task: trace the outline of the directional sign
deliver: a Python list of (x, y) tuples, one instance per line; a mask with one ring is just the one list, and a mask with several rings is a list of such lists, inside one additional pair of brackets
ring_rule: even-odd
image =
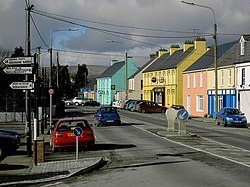
[(177, 112), (177, 118), (180, 120), (186, 121), (189, 117), (189, 114), (187, 110), (181, 109)]
[(33, 64), (34, 62), (33, 57), (15, 57), (11, 58), (5, 58), (3, 61), (4, 64), (9, 65), (20, 65), (29, 64)]
[(34, 85), (33, 87), (33, 82), (12, 82), (10, 85), (11, 88), (13, 89), (17, 89), (28, 90), (33, 89)]
[(3, 71), (7, 74), (32, 74), (32, 67), (18, 67), (8, 66), (10, 67), (6, 67)]
[(75, 136), (81, 136), (83, 132), (82, 128), (81, 127), (78, 127), (74, 128), (73, 132)]

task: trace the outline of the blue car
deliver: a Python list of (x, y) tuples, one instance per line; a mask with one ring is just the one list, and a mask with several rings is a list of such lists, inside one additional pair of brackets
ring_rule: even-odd
[(96, 112), (94, 116), (95, 125), (99, 126), (108, 125), (120, 125), (121, 123), (120, 115), (119, 114), (115, 107), (109, 106), (101, 106)]
[(224, 107), (217, 113), (216, 118), (216, 124), (219, 125), (221, 124), (225, 126), (225, 127), (230, 126), (236, 126), (243, 127), (247, 127), (247, 119), (244, 115), (240, 110), (236, 108)]

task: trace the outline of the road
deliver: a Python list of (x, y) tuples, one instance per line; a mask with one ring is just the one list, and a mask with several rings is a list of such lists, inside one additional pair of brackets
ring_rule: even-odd
[[(199, 136), (163, 136), (166, 131), (166, 119), (164, 114), (148, 114), (132, 113), (125, 111), (120, 111), (122, 118), (122, 126), (92, 127), (94, 128), (97, 144), (95, 148), (81, 153), (80, 157), (103, 156), (107, 158), (107, 164), (98, 170), (89, 174), (71, 178), (63, 181), (59, 181), (45, 185), (60, 186), (100, 186), (104, 187), (143, 186), (216, 186), (249, 186), (250, 182), (250, 154), (249, 150), (250, 144), (249, 138), (250, 133), (249, 129), (228, 128), (217, 126), (211, 123), (206, 123), (193, 120), (189, 120), (187, 127), (189, 132)], [(93, 125), (93, 114), (90, 108), (85, 111), (85, 116)], [(58, 158), (67, 156), (67, 158), (75, 155), (72, 153), (64, 153), (58, 154)]]

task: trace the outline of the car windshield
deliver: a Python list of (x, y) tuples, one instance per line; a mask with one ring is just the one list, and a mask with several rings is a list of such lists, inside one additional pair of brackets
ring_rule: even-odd
[(105, 108), (101, 108), (100, 111), (102, 113), (112, 113), (116, 112), (116, 109), (112, 107), (109, 107)]
[(237, 115), (242, 113), (237, 109), (227, 109), (226, 108), (225, 113), (230, 114), (236, 114)]
[(77, 127), (81, 127), (83, 129), (89, 129), (90, 127), (87, 121), (69, 121), (65, 122), (62, 122), (59, 124), (58, 131), (73, 131), (73, 129)]

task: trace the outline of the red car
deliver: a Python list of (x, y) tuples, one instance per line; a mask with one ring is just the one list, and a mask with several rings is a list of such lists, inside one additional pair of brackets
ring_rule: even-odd
[(146, 113), (158, 112), (165, 113), (168, 108), (163, 106), (161, 106), (154, 102), (148, 101), (143, 101), (137, 105), (137, 109), (135, 109), (139, 112)]
[(81, 128), (83, 132), (78, 138), (78, 142), (79, 148), (84, 148), (95, 144), (95, 139), (93, 130), (91, 126), (85, 118), (75, 117), (71, 118), (62, 118), (58, 120), (54, 129), (53, 127), (51, 132), (50, 139), (50, 144), (53, 150), (53, 151), (57, 151), (61, 148), (71, 148), (76, 147), (76, 137), (73, 132), (74, 128), (78, 127), (82, 127)]

